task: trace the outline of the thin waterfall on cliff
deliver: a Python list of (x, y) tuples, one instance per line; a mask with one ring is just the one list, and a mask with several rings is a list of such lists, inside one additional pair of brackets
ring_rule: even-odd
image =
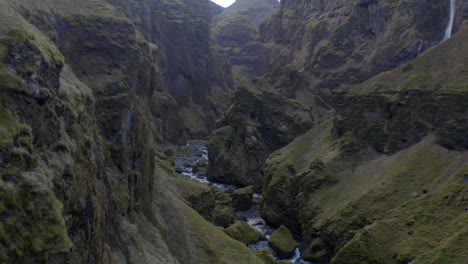
[(449, 22), (447, 26), (445, 34), (444, 41), (450, 38), (453, 26), (455, 11), (456, 0), (450, 0), (450, 13)]

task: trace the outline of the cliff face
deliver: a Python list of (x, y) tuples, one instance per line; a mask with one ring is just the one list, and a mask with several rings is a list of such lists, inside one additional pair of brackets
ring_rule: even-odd
[[(183, 130), (192, 123), (216, 115), (216, 110), (198, 115), (199, 104), (213, 108), (220, 98), (216, 89), (229, 86), (222, 77), (223, 70), (208, 62), (209, 58), (198, 61), (198, 56), (211, 56), (208, 37), (208, 4), (193, 1), (177, 2), (177, 7), (161, 1), (136, 2), (128, 1), (33, 1), (0, 1), (0, 117), (0, 218), (1, 263), (235, 263), (239, 260), (246, 263), (259, 263), (258, 259), (241, 243), (233, 240), (207, 222), (187, 205), (178, 188), (185, 180), (176, 178), (173, 174), (169, 157), (158, 149), (158, 141), (180, 141), (182, 137), (205, 131), (206, 127), (195, 130)], [(193, 26), (184, 28), (201, 45), (192, 47), (177, 36), (159, 40), (157, 33), (164, 27), (183, 28), (177, 18), (182, 7), (185, 25), (197, 21)], [(196, 112), (194, 118), (181, 117), (185, 109)], [(164, 15), (161, 22), (150, 19), (153, 12)], [(179, 68), (169, 65), (171, 61), (188, 62)], [(180, 45), (181, 53), (170, 50), (169, 45)], [(207, 237), (217, 238), (211, 242)]]
[[(456, 244), (467, 236), (467, 231), (457, 224), (466, 223), (467, 219), (464, 213), (466, 185), (463, 181), (467, 166), (468, 96), (467, 92), (466, 55), (459, 52), (466, 48), (468, 30), (461, 29), (451, 39), (429, 50), (416, 59), (394, 70), (383, 73), (359, 85), (336, 89), (333, 95), (336, 113), (286, 147), (272, 154), (267, 161), (263, 191), (262, 215), (269, 221), (277, 225), (282, 224), (301, 230), (309, 246), (305, 254), (306, 258), (316, 261), (330, 260), (334, 263), (352, 263), (357, 258), (362, 263), (436, 263), (440, 262), (458, 263), (467, 252)], [(439, 241), (433, 244), (422, 245), (422, 241)], [(440, 228), (440, 233), (424, 232)]]
[(238, 83), (232, 104), (217, 124), (218, 129), (212, 132), (208, 148), (210, 152), (210, 160), (208, 174), (212, 180), (244, 186), (254, 185), (259, 189), (262, 184), (262, 176), (266, 159), (271, 152), (288, 144), (298, 136), (304, 133), (328, 115), (330, 108), (320, 95), (314, 93), (310, 88), (310, 79), (292, 67), (283, 67), (251, 81), (245, 80)]
[[(161, 98), (164, 102), (156, 115), (163, 116), (168, 114), (173, 115), (177, 113), (178, 117), (173, 117), (160, 127), (166, 128), (165, 140), (181, 143), (187, 138), (200, 137), (206, 134), (212, 127), (212, 120), (217, 118), (222, 112), (228, 97), (232, 92), (233, 85), (231, 74), (231, 69), (223, 57), (219, 56), (215, 50), (210, 47), (210, 33), (211, 9), (208, 1), (196, 1), (192, 0), (178, 1), (152, 1), (141, 3), (117, 0), (107, 0), (114, 5), (132, 21), (147, 40), (156, 45), (159, 53), (164, 55), (159, 58), (159, 68), (165, 79), (164, 87), (174, 99), (177, 104), (175, 108), (170, 98)], [(170, 127), (178, 122), (180, 126)]]
[[(284, 83), (288, 82), (287, 75), (281, 75), (278, 71), (286, 66), (291, 69), (295, 69), (307, 78), (307, 84), (303, 85), (315, 99), (306, 103), (308, 107), (314, 108), (316, 113), (322, 113), (329, 109), (331, 92), (339, 86), (360, 83), (383, 71), (391, 69), (418, 56), (428, 48), (441, 42), (444, 37), (449, 11), (448, 2), (435, 1), (422, 3), (417, 1), (404, 0), (391, 2), (365, 1), (282, 1), (279, 10), (259, 26), (265, 48), (266, 70), (279, 79), (284, 78)], [(465, 3), (457, 1), (453, 32), (463, 27), (464, 21)], [(427, 129), (411, 123), (414, 128), (409, 141), (396, 143), (395, 149), (400, 149), (404, 146), (409, 146), (416, 138), (420, 139)], [(287, 94), (291, 86), (295, 88), (296, 84), (280, 85), (281, 80), (272, 85), (281, 93)], [(282, 145), (271, 145), (260, 157), (264, 157)], [(249, 124), (248, 114), (245, 114), (235, 122)], [(264, 131), (259, 133), (258, 142), (267, 142)], [(250, 168), (249, 162), (239, 162), (236, 167)], [(235, 101), (245, 101), (248, 97), (237, 94)], [(240, 134), (234, 137), (236, 142), (242, 142), (244, 137)], [(217, 172), (213, 168), (212, 173), (229, 175), (229, 171)], [(291, 97), (298, 99), (307, 96), (295, 94)], [(224, 123), (233, 127), (238, 126), (228, 120)], [(291, 131), (292, 138), (302, 134)], [(264, 166), (257, 166), (257, 176)], [(356, 120), (347, 119), (348, 125)], [(239, 156), (245, 157), (249, 155), (245, 152)], [(212, 164), (218, 164), (215, 156)], [(392, 124), (396, 129), (401, 124)], [(229, 149), (224, 148), (223, 152), (229, 153)], [(259, 131), (267, 128), (260, 126)], [(338, 134), (345, 133), (337, 129)], [(259, 159), (259, 165), (265, 162)], [(338, 104), (338, 111), (342, 110)], [(286, 140), (284, 144), (291, 142)], [(399, 141), (403, 140), (400, 135)]]
[[(427, 1), (423, 3), (419, 1), (403, 0), (399, 1), (282, 1), (280, 10), (261, 26), (261, 33), (263, 41), (269, 43), (266, 58), (266, 64), (269, 70), (289, 64), (293, 64), (300, 68), (304, 68), (314, 78), (313, 87), (323, 89), (333, 89), (341, 85), (359, 83), (371, 77), (380, 72), (392, 69), (414, 58), (428, 48), (443, 40), (445, 29), (448, 22), (450, 1)], [(458, 1), (457, 25), (464, 15), (462, 10), (463, 1)]]
[(234, 80), (238, 81), (243, 78), (251, 79), (264, 73), (263, 60), (263, 43), (261, 43), (258, 28), (260, 23), (272, 14), (279, 6), (279, 2), (275, 0), (258, 0), (254, 1), (238, 0), (227, 8), (220, 14), (214, 17), (212, 25), (212, 32), (213, 40), (219, 52), (228, 58), (229, 62), (232, 66)]

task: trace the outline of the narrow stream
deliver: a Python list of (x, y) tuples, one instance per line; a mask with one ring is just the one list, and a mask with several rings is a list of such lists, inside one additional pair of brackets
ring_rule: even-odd
[[(208, 165), (208, 150), (206, 145), (203, 141), (195, 140), (190, 140), (187, 143), (178, 154), (175, 160), (175, 164), (174, 166), (179, 173), (185, 177), (191, 179), (196, 180), (205, 185), (214, 187), (224, 191), (237, 189), (237, 186), (225, 184), (210, 182), (204, 172), (200, 171), (194, 172), (193, 168), (198, 162), (202, 162)], [(277, 254), (268, 244), (268, 240), (275, 229), (273, 226), (268, 225), (266, 221), (261, 217), (259, 209), (262, 197), (261, 194), (255, 193), (253, 197), (252, 207), (246, 211), (237, 211), (235, 214), (235, 220), (243, 220), (261, 233), (261, 238), (257, 243), (249, 245), (249, 247), (253, 252), (261, 249), (269, 249), (275, 257)], [(290, 259), (280, 259), (299, 264), (314, 264), (311, 262), (300, 260), (301, 254), (299, 248), (296, 248), (294, 256)]]

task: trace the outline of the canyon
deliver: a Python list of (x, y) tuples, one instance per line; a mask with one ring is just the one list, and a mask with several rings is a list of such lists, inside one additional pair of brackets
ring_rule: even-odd
[(226, 9), (206, 0), (0, 0), (0, 263), (32, 263), (253, 264), (293, 263), (370, 264), (465, 264), (468, 258), (468, 51), (468, 0), (397, 0), (385, 1), (351, 0), (238, 0)]

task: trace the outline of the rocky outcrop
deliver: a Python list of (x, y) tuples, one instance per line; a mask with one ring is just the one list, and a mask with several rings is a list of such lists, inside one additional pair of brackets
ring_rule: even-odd
[(277, 252), (280, 258), (288, 258), (293, 256), (294, 254), (295, 249), (298, 245), (298, 244), (294, 239), (289, 229), (286, 227), (282, 225), (282, 226), (273, 232), (270, 239), (268, 241), (269, 245)]
[(255, 252), (258, 258), (260, 258), (264, 264), (273, 264), (275, 263), (275, 259), (272, 254), (268, 249), (262, 249)]
[(254, 191), (253, 185), (248, 187), (242, 188), (234, 190), (232, 193), (233, 207), (238, 211), (244, 211), (250, 209), (252, 206), (252, 202)]
[[(279, 1), (273, 0), (256, 0), (252, 1), (246, 0), (236, 0), (232, 5), (225, 9), (224, 14), (227, 15), (234, 14), (242, 12), (246, 12), (246, 13), (250, 18), (254, 26), (257, 27), (267, 18), (273, 14), (279, 7)], [(214, 20), (219, 19), (218, 17)]]
[[(403, 0), (390, 2), (372, 1), (282, 1), (280, 10), (261, 26), (261, 33), (263, 41), (267, 43), (267, 54), (264, 61), (268, 71), (289, 64), (293, 64), (311, 74), (314, 88), (319, 89), (333, 89), (339, 86), (349, 84), (356, 84), (370, 78), (380, 72), (392, 69), (416, 57), (425, 50), (443, 40), (448, 17), (449, 1), (435, 1), (423, 2), (412, 0)], [(457, 12), (457, 21), (460, 21), (463, 12)]]
[[(276, 85), (273, 79), (256, 79), (250, 83), (246, 80), (239, 83), (236, 92), (233, 103), (218, 126), (221, 127), (212, 133), (208, 147), (210, 154), (210, 159), (208, 171), (210, 180), (244, 186), (254, 185), (258, 190), (262, 183), (261, 172), (263, 171), (265, 159), (273, 150), (285, 145), (299, 135), (312, 127), (314, 118), (312, 112), (310, 102), (302, 102), (286, 96), (268, 82), (269, 80)], [(285, 78), (283, 84), (291, 82), (290, 90), (295, 88), (303, 94), (308, 95), (314, 103), (314, 95), (308, 91), (303, 82), (295, 82), (295, 78)], [(301, 79), (301, 75), (297, 74), (297, 78)]]
[(468, 38), (467, 30), (464, 30), (448, 41), (425, 53), (419, 58), (393, 71), (377, 76), (366, 82), (357, 86), (336, 90), (333, 95), (336, 112), (334, 124), (334, 132), (337, 137), (344, 138), (343, 150), (353, 152), (365, 149), (371, 149), (383, 153), (390, 153), (400, 150), (416, 143), (432, 131), (436, 134), (438, 143), (447, 148), (462, 150), (468, 149), (468, 142), (465, 134), (468, 129), (467, 109), (468, 97), (465, 85), (466, 77), (462, 69), (465, 58), (458, 53)]
[(160, 94), (155, 97), (158, 101), (153, 108), (154, 115), (163, 117), (164, 121), (157, 126), (162, 130), (160, 142), (168, 141), (180, 144), (184, 143), (187, 138), (200, 137), (206, 134), (212, 125), (211, 120), (216, 118), (222, 113), (224, 104), (231, 92), (233, 84), (229, 64), (211, 48), (209, 30), (211, 16), (209, 3), (191, 0), (181, 1), (154, 0), (139, 4), (134, 1), (112, 0), (105, 0), (125, 14), (126, 18), (130, 19), (146, 39), (154, 45), (152, 47), (159, 56), (156, 56), (160, 73), (164, 79), (164, 84), (159, 87)]
[(224, 230), (229, 236), (247, 245), (253, 244), (259, 240), (261, 236), (260, 232), (252, 227), (247, 223), (246, 222), (241, 220), (242, 221), (237, 221), (232, 225)]
[(264, 73), (263, 66), (263, 43), (261, 43), (258, 28), (259, 24), (279, 7), (279, 2), (275, 0), (258, 0), (252, 1), (242, 0), (238, 0), (227, 8), (220, 14), (213, 19), (212, 30), (213, 39), (219, 53), (226, 56), (232, 66), (234, 80), (238, 81), (243, 77), (251, 79)]
[(225, 8), (211, 1), (209, 2), (210, 10), (211, 17), (214, 17), (222, 13), (225, 9)]

